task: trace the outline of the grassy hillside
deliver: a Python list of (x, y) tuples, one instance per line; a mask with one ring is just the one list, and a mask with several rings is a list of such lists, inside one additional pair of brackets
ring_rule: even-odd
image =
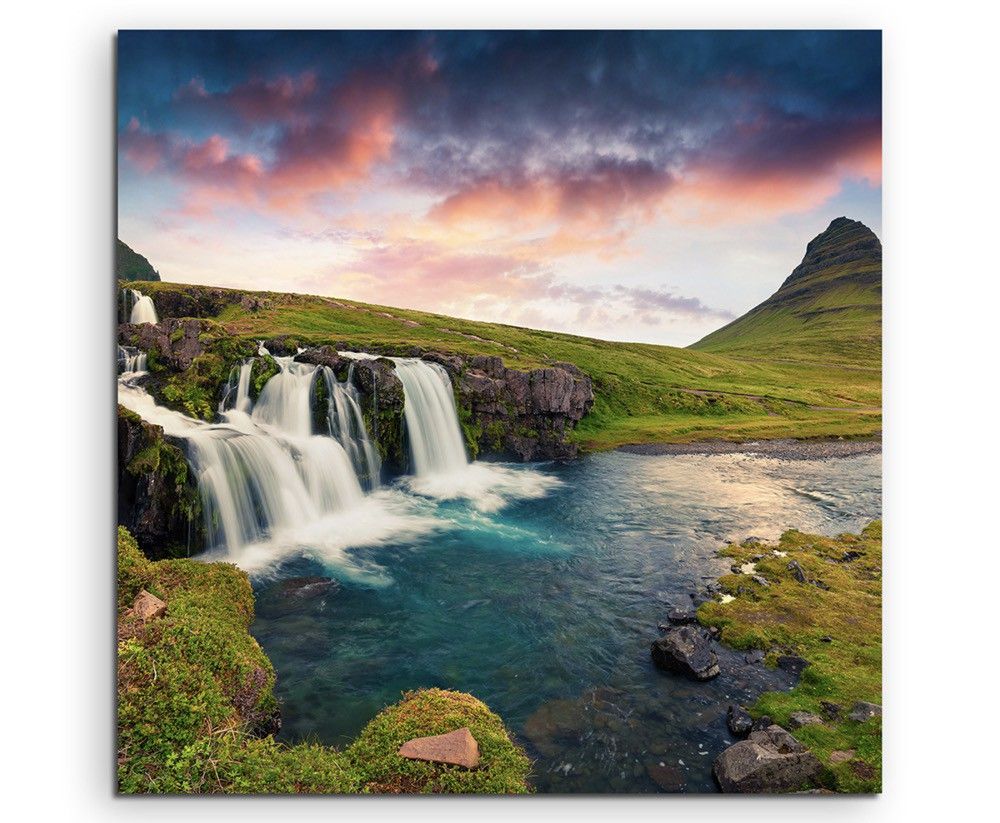
[(132, 249), (119, 238), (116, 243), (116, 277), (121, 280), (132, 281), (159, 281), (160, 277), (147, 258)]
[(878, 370), (881, 363), (881, 242), (863, 223), (842, 217), (833, 221), (825, 231), (808, 244), (804, 259), (775, 294), (743, 316), (695, 343), (692, 349), (750, 359), (788, 360), (815, 363), (833, 363)]
[(217, 311), (198, 314), (216, 318), (230, 338), (259, 339), (284, 335), (308, 345), (332, 344), (359, 349), (390, 348), (398, 352), (413, 346), (452, 353), (500, 355), (509, 367), (531, 367), (565, 360), (576, 364), (593, 379), (596, 398), (593, 408), (573, 435), (584, 448), (605, 449), (628, 443), (659, 442), (689, 442), (714, 438), (732, 440), (787, 437), (866, 436), (881, 431), (881, 375), (878, 369), (725, 356), (709, 352), (637, 343), (619, 343), (314, 296), (274, 293), (248, 293), (170, 283), (147, 283), (141, 288), (159, 304), (179, 295), (205, 306), (207, 293), (224, 296)]

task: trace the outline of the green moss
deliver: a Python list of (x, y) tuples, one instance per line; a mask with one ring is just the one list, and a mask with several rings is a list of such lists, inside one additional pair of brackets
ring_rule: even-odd
[(483, 431), (481, 425), (474, 417), (470, 406), (461, 399), (456, 390), (456, 409), (459, 422), (468, 455), (472, 461), (478, 458), (480, 447), (480, 440), (483, 435)]
[[(736, 598), (729, 603), (707, 602), (698, 609), (700, 621), (720, 628), (722, 641), (736, 648), (765, 649), (772, 664), (779, 653), (794, 653), (810, 661), (796, 687), (787, 692), (766, 692), (750, 710), (754, 716), (768, 715), (786, 728), (791, 713), (800, 710), (822, 715), (822, 701), (841, 705), (843, 718), (791, 731), (827, 765), (821, 780), (830, 788), (842, 792), (876, 792), (881, 790), (881, 719), (858, 723), (844, 719), (856, 700), (881, 704), (881, 522), (875, 521), (857, 535), (846, 534), (831, 538), (794, 531), (785, 532), (776, 547), (755, 543), (729, 546), (720, 553), (740, 565), (763, 553), (755, 570), (771, 583), (767, 588), (752, 582), (746, 575), (728, 575), (719, 580), (723, 590)], [(851, 749), (856, 752), (852, 761), (833, 765), (829, 760), (832, 751)], [(788, 565), (797, 561), (808, 581), (819, 581), (824, 587), (796, 581)], [(846, 552), (857, 554), (844, 563)], [(785, 556), (774, 555), (774, 549), (784, 552)]]
[(266, 383), (274, 376), (279, 373), (280, 368), (275, 360), (269, 353), (255, 358), (251, 368), (250, 381), (250, 386), (249, 388), (251, 397), (254, 401), (259, 397)]
[[(344, 752), (350, 765), (358, 775), (363, 790), (367, 792), (443, 792), (493, 794), (525, 793), (530, 762), (524, 753), (511, 742), (501, 720), (480, 701), (468, 694), (437, 689), (405, 693), (401, 702), (383, 711), (365, 727), (358, 739)], [(395, 753), (403, 743), (415, 737), (447, 733), (467, 726), (480, 746), (481, 764), (476, 770), (403, 759)]]
[[(254, 609), (252, 590), (245, 574), (232, 565), (179, 560), (152, 562), (144, 558), (126, 529), (118, 528), (118, 782), (122, 793), (337, 793), (421, 791), (512, 793), (525, 791), (530, 762), (510, 740), (500, 719), (470, 695), (434, 690), (406, 694), (403, 701), (377, 715), (345, 752), (316, 744), (282, 745), (265, 733), (278, 707), (273, 692), (275, 670), (249, 631)], [(482, 764), (477, 770), (466, 770), (405, 760), (395, 755), (400, 744), (411, 737), (451, 731), (469, 725), (481, 746)], [(167, 602), (166, 616), (143, 623), (128, 608), (142, 587)]]

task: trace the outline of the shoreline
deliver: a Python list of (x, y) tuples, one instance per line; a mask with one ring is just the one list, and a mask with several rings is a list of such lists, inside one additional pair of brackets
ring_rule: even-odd
[(716, 440), (687, 443), (662, 443), (628, 444), (617, 447), (616, 451), (650, 456), (667, 455), (716, 455), (741, 453), (786, 460), (808, 460), (850, 457), (869, 454), (881, 454), (883, 440), (879, 437), (854, 440), (797, 440), (789, 438), (783, 439), (737, 442)]

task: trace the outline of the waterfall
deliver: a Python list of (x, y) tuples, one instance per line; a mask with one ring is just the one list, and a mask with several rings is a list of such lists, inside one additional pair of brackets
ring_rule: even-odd
[(118, 345), (118, 361), (119, 373), (134, 375), (145, 373), (147, 369), (147, 354), (131, 346), (124, 346)]
[(369, 491), (378, 487), (381, 467), (379, 455), (366, 429), (361, 411), (357, 389), (353, 384), (353, 364), (351, 364), (345, 383), (340, 383), (329, 366), (320, 367), (317, 379), (324, 379), (328, 397), (327, 422), (330, 435), (340, 443), (350, 457), (363, 486)]
[(460, 471), (468, 465), (464, 442), (458, 419), (451, 383), (446, 370), (438, 364), (412, 358), (394, 358), (396, 373), (403, 385), (405, 396), (404, 414), (413, 466), (417, 477), (448, 474)]
[(158, 319), (152, 298), (133, 289), (123, 289), (123, 305), (128, 318), (128, 322), (135, 324), (142, 323), (157, 323)]
[(220, 414), (230, 409), (249, 414), (251, 407), (251, 401), (249, 395), (249, 385), (252, 368), (254, 360), (250, 359), (232, 370), (222, 399), (218, 410)]

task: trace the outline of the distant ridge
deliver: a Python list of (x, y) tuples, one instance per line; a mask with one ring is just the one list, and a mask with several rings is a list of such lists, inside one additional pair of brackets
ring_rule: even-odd
[(150, 263), (147, 258), (132, 249), (120, 239), (117, 239), (116, 258), (116, 277), (121, 280), (136, 281), (160, 281), (160, 276)]
[(749, 358), (793, 360), (858, 365), (879, 368), (881, 360), (881, 300), (882, 246), (877, 236), (862, 222), (839, 216), (808, 244), (803, 259), (772, 296), (739, 318), (695, 343), (691, 348)]

